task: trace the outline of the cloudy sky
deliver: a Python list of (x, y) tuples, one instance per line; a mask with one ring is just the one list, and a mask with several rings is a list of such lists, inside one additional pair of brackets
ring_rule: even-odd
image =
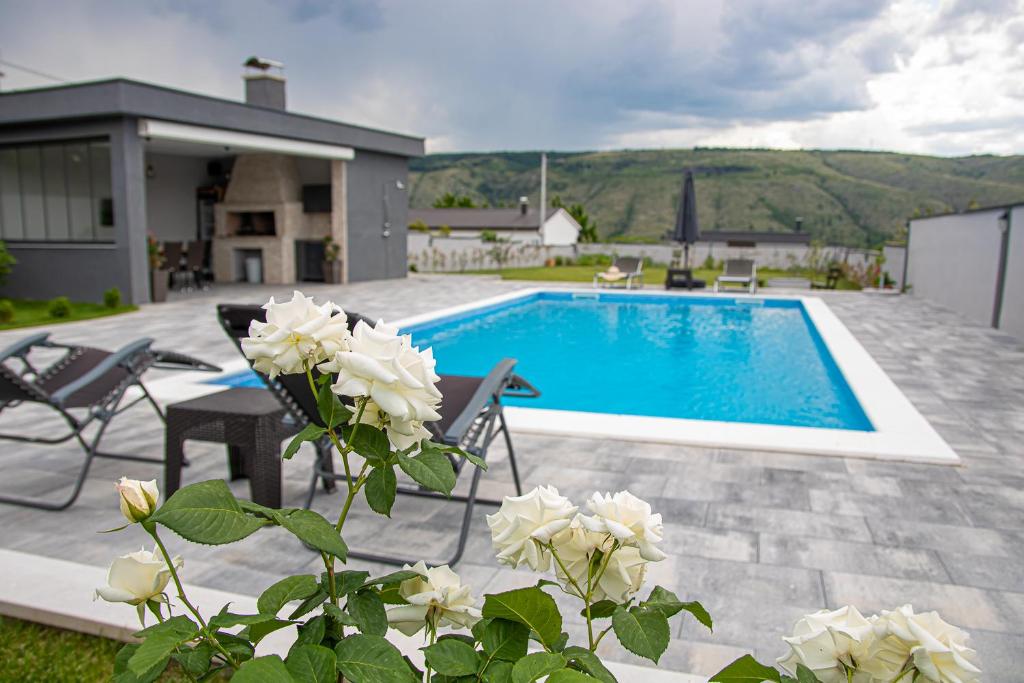
[(708, 146), (883, 149), (946, 155), (1024, 153), (1024, 0), (461, 0), (187, 0), (156, 2), (0, 0), (0, 90), (50, 85), (55, 81), (17, 67), (72, 81), (124, 76), (228, 98), (242, 97), (241, 62), (252, 53), (286, 63), (289, 105), (292, 110), (426, 136), (429, 151), (552, 149), (560, 150)]

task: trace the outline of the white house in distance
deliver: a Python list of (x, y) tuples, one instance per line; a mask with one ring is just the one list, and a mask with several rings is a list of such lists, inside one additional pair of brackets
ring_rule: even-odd
[(451, 229), (450, 238), (478, 238), (483, 231), (491, 231), (501, 238), (505, 238), (517, 243), (550, 246), (563, 246), (577, 244), (581, 227), (564, 208), (548, 208), (543, 226), (539, 226), (538, 213), (530, 209), (527, 201), (522, 197), (518, 208), (446, 208), (410, 209), (408, 215), (411, 235), (415, 235), (416, 226), (426, 225), (434, 234), (446, 226)]

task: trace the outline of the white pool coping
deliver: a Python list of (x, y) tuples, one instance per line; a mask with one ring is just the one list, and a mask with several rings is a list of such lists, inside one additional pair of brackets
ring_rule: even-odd
[[(572, 436), (606, 438), (720, 448), (731, 448), (954, 465), (961, 461), (957, 455), (906, 397), (820, 297), (781, 295), (762, 296), (733, 293), (652, 292), (641, 290), (614, 290), (617, 295), (672, 297), (724, 298), (753, 301), (779, 299), (800, 301), (875, 430), (871, 432), (847, 430), (643, 416), (515, 407), (505, 408), (510, 426), (514, 431)], [(530, 288), (395, 321), (400, 328), (417, 325), (546, 292), (572, 293), (582, 296), (594, 296), (603, 293), (594, 289), (562, 288)], [(539, 388), (543, 391), (542, 378), (536, 378)]]
[[(127, 642), (140, 627), (135, 608), (124, 604), (93, 600), (94, 588), (105, 585), (107, 572), (105, 568), (4, 549), (0, 549), (0, 614), (41, 624)], [(197, 586), (185, 582), (186, 595), (205, 617), (213, 616), (225, 603), (231, 603), (232, 613), (256, 614), (256, 597)], [(604, 662), (621, 682), (644, 681), (648, 683), (698, 683), (706, 681), (706, 677), (614, 662)], [(270, 634), (259, 643), (256, 649), (257, 656), (276, 654), (284, 658), (295, 637), (295, 627), (291, 626)], [(420, 666), (423, 662), (421, 638), (405, 636), (396, 631), (389, 631), (388, 639)], [(176, 599), (172, 599), (177, 613), (182, 613)], [(114, 550), (117, 544), (112, 544), (112, 556), (121, 551)], [(187, 560), (182, 576), (187, 577)]]
[[(724, 298), (755, 302), (769, 299), (800, 300), (828, 350), (876, 431), (863, 431), (557, 410), (508, 406), (505, 410), (511, 429), (520, 432), (686, 445), (715, 448), (795, 453), (951, 465), (960, 464), (960, 459), (820, 297), (773, 294), (769, 296), (729, 293), (655, 292), (640, 290), (614, 290), (614, 294), (632, 296)], [(485, 307), (503, 304), (545, 292), (570, 293), (591, 298), (607, 290), (568, 288), (528, 288), (389, 322), (403, 328), (461, 315)], [(224, 386), (208, 383), (210, 376), (203, 373), (178, 373), (146, 384), (161, 404), (180, 401), (221, 390)], [(247, 369), (247, 362), (241, 358), (224, 366), (225, 375)], [(533, 378), (543, 392), (543, 378)]]

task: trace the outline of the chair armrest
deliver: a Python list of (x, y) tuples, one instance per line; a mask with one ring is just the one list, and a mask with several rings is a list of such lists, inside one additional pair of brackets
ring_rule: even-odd
[(153, 340), (149, 338), (141, 338), (126, 345), (114, 352), (90, 370), (77, 379), (67, 384), (51, 394), (51, 401), (58, 405), (62, 405), (74, 393), (92, 383), (116, 367), (120, 366), (128, 360), (142, 353), (149, 353), (149, 347)]
[(173, 370), (192, 370), (210, 372), (220, 372), (223, 370), (219, 366), (209, 363), (191, 356), (171, 351), (153, 349), (152, 351), (155, 361), (153, 367), (158, 369)]
[(451, 445), (457, 445), (461, 440), (482, 410), (486, 407), (495, 395), (501, 395), (509, 383), (516, 364), (516, 360), (506, 358), (494, 366), (478, 387), (460, 415), (455, 419), (444, 434), (443, 441)]
[(14, 357), (23, 357), (35, 346), (47, 345), (49, 333), (38, 333), (22, 339), (8, 346), (0, 351), (0, 363)]
[(501, 396), (519, 398), (536, 398), (541, 396), (541, 392), (529, 382), (517, 374), (513, 374)]

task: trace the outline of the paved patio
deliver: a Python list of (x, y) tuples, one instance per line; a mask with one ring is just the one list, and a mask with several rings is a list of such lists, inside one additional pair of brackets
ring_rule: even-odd
[[(721, 450), (518, 434), (514, 440), (527, 487), (548, 482), (578, 502), (595, 490), (631, 489), (664, 514), (669, 559), (651, 567), (651, 578), (685, 598), (701, 600), (716, 620), (714, 634), (687, 619), (678, 627), (661, 667), (708, 675), (751, 648), (763, 662), (784, 653), (780, 639), (805, 612), (851, 603), (867, 613), (911, 601), (918, 610), (934, 609), (971, 632), (989, 682), (1017, 682), (1024, 655), (1024, 445), (1024, 345), (995, 331), (967, 324), (956, 315), (910, 298), (827, 292), (821, 295), (886, 371), (964, 460), (959, 468), (789, 454)], [(76, 506), (58, 514), (0, 505), (0, 547), (101, 565), (145, 541), (137, 528), (112, 536), (93, 533), (120, 523), (111, 482), (123, 473), (136, 478), (162, 478), (158, 467), (99, 460)], [(238, 286), (195, 295), (119, 317), (53, 327), (55, 338), (112, 348), (141, 335), (153, 336), (160, 345), (223, 363), (239, 357), (213, 319), (214, 302), (262, 302), (271, 293), (288, 296), (289, 290)], [(186, 557), (185, 573), (191, 583), (256, 594), (286, 573), (319, 571), (320, 559), (274, 529), (232, 546), (205, 549), (173, 538), (171, 548)], [(368, 315), (394, 319), (529, 286), (482, 277), (418, 276), (407, 280), (339, 286), (305, 286), (305, 291)], [(385, 542), (378, 540), (383, 521), (363, 507), (355, 510), (345, 531), (350, 546), (365, 549), (396, 547), (437, 560), (451, 553), (460, 509), (428, 501), (399, 499)], [(70, 481), (71, 449), (27, 448), (7, 442), (0, 490), (31, 494), (59, 493)], [(536, 577), (498, 567), (492, 560), (486, 525), (478, 518), (460, 572), (479, 594), (528, 585)], [(121, 419), (106, 442), (107, 448), (162, 453), (162, 426), (139, 408), (139, 420)], [(196, 442), (188, 447), (194, 465), (184, 472), (186, 483), (227, 474), (222, 450)], [(285, 466), (284, 504), (301, 505), (311, 454), (304, 451)], [(496, 442), (484, 494), (496, 496), (511, 490), (505, 451)], [(39, 413), (20, 409), (0, 421), (4, 431), (39, 427)], [(320, 494), (314, 507), (330, 517), (341, 503), (338, 497)], [(613, 659), (636, 661), (608, 638), (601, 654)], [(25, 332), (0, 333), (0, 344), (7, 344)], [(569, 628), (579, 636), (582, 622), (575, 616)], [(247, 493), (244, 481), (232, 485), (238, 495)]]

